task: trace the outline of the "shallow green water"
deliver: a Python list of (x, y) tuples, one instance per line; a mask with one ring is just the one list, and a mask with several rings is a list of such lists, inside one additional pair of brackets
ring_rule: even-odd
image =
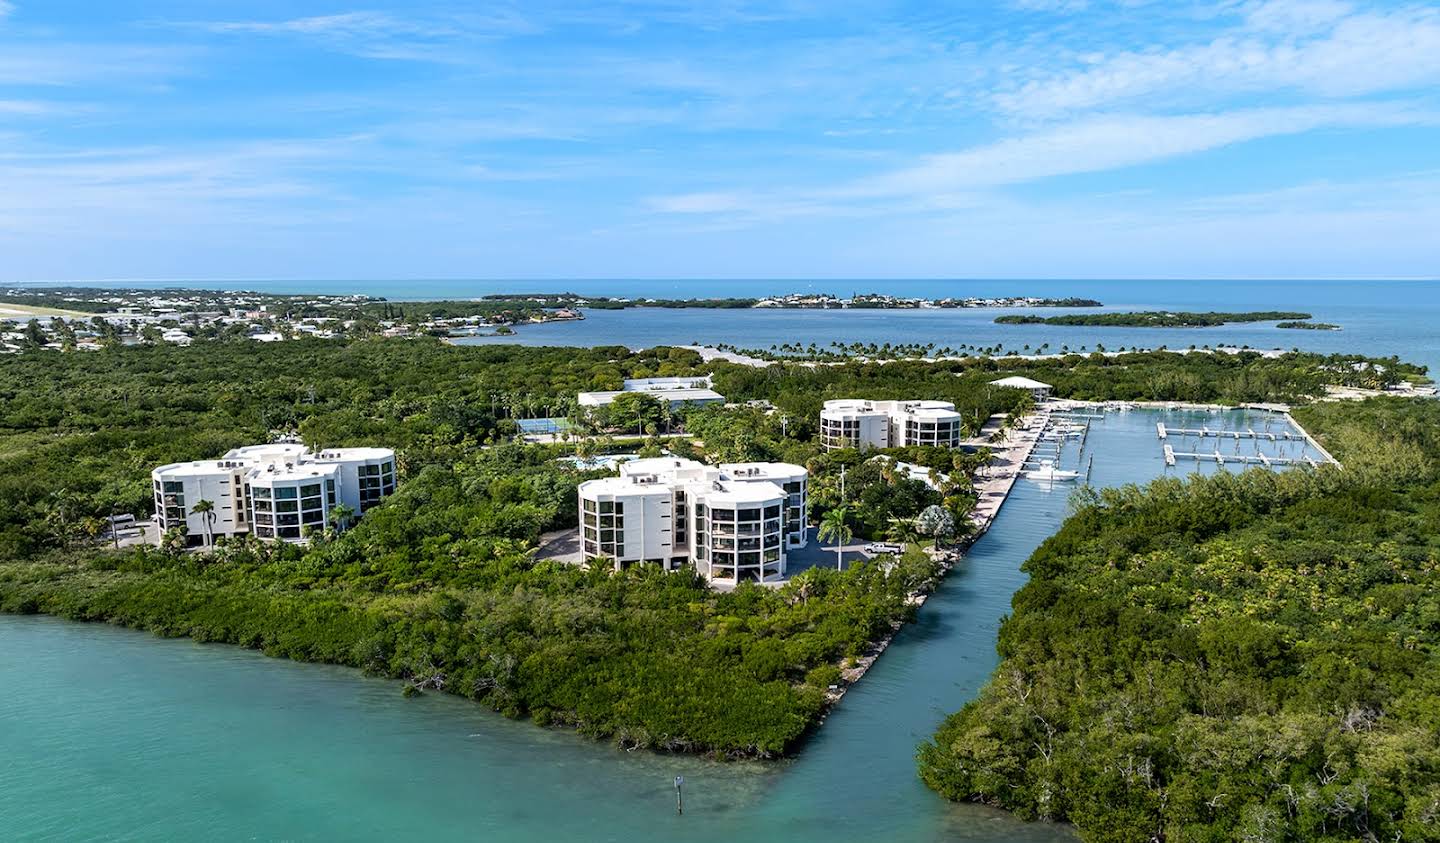
[[(353, 840), (406, 839), (536, 841), (954, 840), (1043, 841), (1068, 838), (1064, 828), (1018, 822), (999, 812), (938, 800), (916, 778), (913, 754), (943, 716), (974, 695), (995, 667), (995, 630), (1023, 576), (1017, 566), (1064, 518), (1069, 488), (1020, 481), (997, 521), (794, 761), (777, 764), (725, 764), (621, 750), (500, 717), (466, 700), (433, 694), (405, 701), (394, 683), (364, 678), (352, 670), (284, 662), (230, 647), (160, 639), (134, 631), (33, 617), (0, 616), (0, 840)], [(1145, 481), (1164, 469), (1154, 424), (1222, 424), (1218, 415), (1134, 411), (1095, 425), (1088, 441), (1097, 486)], [(685, 814), (675, 816), (673, 776), (685, 775)]]

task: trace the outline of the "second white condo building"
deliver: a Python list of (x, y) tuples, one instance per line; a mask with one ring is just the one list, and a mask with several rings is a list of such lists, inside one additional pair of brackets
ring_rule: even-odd
[(807, 471), (801, 466), (784, 463), (752, 463), (709, 466), (692, 460), (664, 457), (622, 462), (619, 476), (587, 481), (578, 486), (582, 558), (588, 561), (601, 557), (614, 560), (617, 566), (638, 562), (655, 562), (669, 571), (690, 563), (708, 580), (721, 584), (782, 579), (786, 572), (786, 551), (806, 545)]
[[(161, 535), (171, 529), (183, 527), (189, 544), (202, 544), (208, 532), (211, 539), (248, 533), (265, 540), (303, 541), (310, 528), (322, 529), (331, 523), (331, 512), (342, 503), (357, 517), (395, 490), (395, 451), (384, 448), (343, 448), (312, 452), (301, 444), (279, 443), (235, 448), (217, 460), (192, 461), (161, 466), (152, 471), (156, 523)], [(193, 509), (201, 500), (211, 503), (213, 516)]]
[(820, 432), (822, 445), (829, 450), (848, 448), (864, 449), (912, 446), (957, 447), (961, 441), (963, 428), (961, 415), (950, 402), (929, 400), (902, 400), (875, 401), (859, 399), (826, 400), (821, 411)]

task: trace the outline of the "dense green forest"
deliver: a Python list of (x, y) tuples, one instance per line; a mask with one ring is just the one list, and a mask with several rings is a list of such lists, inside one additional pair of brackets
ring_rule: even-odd
[(999, 324), (1036, 324), (1078, 326), (1138, 327), (1211, 327), (1229, 323), (1311, 319), (1311, 314), (1300, 312), (1276, 311), (1244, 312), (1173, 312), (1151, 311), (1142, 312), (1071, 314), (1048, 317), (1033, 315), (1006, 315), (998, 317), (993, 321)]
[[(748, 587), (719, 594), (694, 578), (634, 568), (618, 574), (535, 560), (540, 533), (575, 525), (575, 484), (595, 475), (554, 460), (563, 453), (616, 449), (610, 435), (542, 446), (511, 444), (515, 417), (577, 414), (576, 391), (618, 388), (623, 378), (714, 372), (717, 388), (734, 401), (770, 404), (682, 411), (668, 421), (658, 403), (642, 405), (643, 453), (658, 453), (661, 442), (648, 437), (661, 422), (691, 431), (697, 441), (665, 440), (666, 448), (710, 460), (785, 459), (811, 468), (812, 517), (847, 504), (857, 536), (914, 538), (915, 515), (937, 503), (962, 516), (974, 501), (966, 479), (984, 455), (908, 448), (890, 455), (951, 475), (936, 491), (854, 451), (821, 452), (814, 439), (820, 402), (829, 397), (938, 398), (954, 400), (974, 432), (989, 415), (1025, 408), (1028, 394), (988, 385), (1001, 374), (1022, 373), (1054, 383), (1062, 395), (1190, 400), (1268, 400), (1316, 394), (1327, 381), (1382, 382), (1416, 372), (1400, 363), (1307, 355), (1078, 355), (1002, 368), (993, 361), (750, 367), (702, 361), (684, 349), (458, 347), (420, 338), (115, 347), (95, 352), (28, 351), (0, 361), (0, 611), (49, 613), (261, 648), (273, 655), (353, 665), (424, 688), (465, 694), (510, 714), (570, 726), (632, 745), (732, 754), (771, 755), (787, 752), (817, 720), (840, 667), (909, 616), (908, 594), (931, 585), (938, 570), (925, 554), (911, 553), (896, 564), (811, 571), (779, 589)], [(353, 528), (303, 548), (233, 541), (199, 554), (146, 548), (113, 551), (97, 538), (101, 518), (113, 511), (149, 516), (151, 467), (206, 457), (285, 433), (317, 446), (386, 445), (399, 451), (400, 490)], [(841, 500), (835, 476), (842, 465), (849, 471), (848, 498)]]
[(1440, 840), (1440, 466), (1440, 403), (1390, 398), (1300, 407), (1296, 415), (1345, 465), (1345, 469), (1227, 474), (1081, 494), (1070, 519), (1024, 565), (1032, 580), (1017, 594), (998, 641), (1002, 663), (978, 698), (950, 717), (920, 752), (921, 777), (945, 797), (1001, 805), (1026, 817), (1073, 822), (1087, 841), (1195, 841)]
[(1284, 321), (1277, 323), (1276, 327), (1280, 329), (1323, 330), (1340, 330), (1342, 326), (1331, 323), (1307, 321)]

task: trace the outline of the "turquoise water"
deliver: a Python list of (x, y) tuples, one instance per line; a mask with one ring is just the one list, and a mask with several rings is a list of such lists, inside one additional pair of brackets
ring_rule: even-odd
[[(785, 841), (1053, 841), (1070, 837), (1063, 827), (1021, 823), (997, 811), (941, 801), (918, 782), (912, 754), (945, 715), (976, 694), (996, 665), (995, 633), (1013, 592), (1025, 581), (1017, 566), (1066, 516), (1069, 487), (1020, 480), (994, 525), (792, 762), (732, 764), (617, 750), (567, 733), (507, 720), (465, 700), (434, 694), (406, 701), (392, 682), (365, 678), (348, 669), (284, 662), (232, 647), (159, 639), (134, 631), (34, 617), (0, 617), (0, 840), (392, 840), (423, 836), (435, 840)], [(1083, 457), (1067, 450), (1068, 462), (1093, 456), (1096, 486), (1146, 481), (1165, 470), (1154, 425), (1257, 424), (1238, 414), (1131, 411), (1094, 424)], [(675, 816), (673, 776), (685, 775), (685, 814)]]

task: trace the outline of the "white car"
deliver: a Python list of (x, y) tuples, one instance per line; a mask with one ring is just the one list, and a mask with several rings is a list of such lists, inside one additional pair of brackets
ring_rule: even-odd
[(863, 549), (866, 553), (871, 555), (888, 554), (899, 554), (904, 552), (904, 546), (899, 544), (893, 543), (877, 542), (866, 545)]

